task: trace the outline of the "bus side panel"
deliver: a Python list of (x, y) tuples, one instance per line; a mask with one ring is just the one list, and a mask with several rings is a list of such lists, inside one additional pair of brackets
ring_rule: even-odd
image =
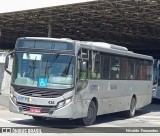
[[(99, 80), (101, 81), (95, 80), (91, 80), (89, 83), (89, 98), (87, 99), (92, 99), (94, 97), (98, 99), (98, 115), (106, 114), (107, 113), (111, 113), (119, 111), (121, 111), (129, 109), (129, 103), (131, 99), (131, 95), (129, 94), (128, 87), (129, 89), (128, 85), (122, 85), (123, 88), (121, 88), (121, 81), (115, 80)], [(124, 84), (126, 82), (125, 80)]]
[(106, 80), (90, 80), (89, 82), (88, 97), (87, 99), (90, 100), (95, 97), (97, 99), (98, 103), (98, 108), (97, 115), (106, 114), (104, 113), (109, 113), (111, 110), (111, 106), (109, 96), (107, 99), (108, 94), (107, 96), (108, 81)]
[(98, 115), (102, 115), (103, 114), (116, 112), (120, 111), (129, 110), (130, 106), (130, 103), (133, 95), (135, 95), (137, 99), (137, 108), (143, 107), (151, 102), (152, 90), (151, 92), (152, 85), (151, 81), (146, 81), (128, 80), (100, 80), (102, 81), (95, 80), (91, 80), (90, 82), (89, 80), (88, 99), (89, 100), (90, 100), (94, 97), (98, 99)]
[(85, 87), (85, 88), (81, 90), (76, 93), (74, 101), (75, 105), (75, 114), (74, 118), (79, 118), (88, 116), (87, 115), (88, 109), (90, 101), (91, 100), (87, 99), (88, 95), (88, 86)]
[(152, 94), (152, 85), (151, 81), (128, 80), (89, 80), (88, 82), (88, 86), (77, 93), (75, 98), (76, 110), (75, 118), (86, 117), (87, 115), (89, 104), (92, 98), (96, 98), (98, 102), (98, 110), (97, 115), (101, 115), (104, 114), (117, 112), (122, 111), (129, 110), (132, 97), (134, 95), (136, 96), (137, 102), (136, 109), (140, 108), (150, 103), (151, 102)]
[(135, 89), (134, 89), (136, 94), (137, 100), (137, 106), (136, 104), (137, 109), (147, 105), (151, 103), (152, 97), (152, 82), (150, 81), (134, 81), (135, 83)]

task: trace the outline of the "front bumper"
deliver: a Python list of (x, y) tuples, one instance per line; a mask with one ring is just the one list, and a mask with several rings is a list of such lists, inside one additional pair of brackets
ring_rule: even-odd
[[(9, 104), (9, 109), (11, 112), (23, 114), (27, 115), (36, 116), (48, 117), (53, 118), (67, 118), (71, 119), (74, 118), (74, 112), (75, 110), (73, 102), (72, 102), (67, 105), (63, 107), (58, 109), (54, 109), (53, 112), (54, 113), (48, 113), (50, 112), (44, 113), (35, 113), (29, 111), (29, 110), (27, 111), (21, 110), (20, 111), (19, 106), (16, 105), (11, 99), (10, 97)], [(36, 105), (39, 106), (40, 108), (40, 105)], [(37, 106), (35, 105), (34, 105), (35, 107)]]

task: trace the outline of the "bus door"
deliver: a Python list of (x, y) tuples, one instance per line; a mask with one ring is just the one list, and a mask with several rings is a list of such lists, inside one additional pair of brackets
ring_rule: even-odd
[(87, 104), (86, 101), (87, 97), (88, 83), (88, 54), (89, 54), (87, 49), (81, 49), (81, 51), (80, 49), (78, 53), (77, 64), (77, 71), (76, 86), (76, 90), (75, 101), (76, 107), (75, 116), (78, 117), (82, 117), (84, 112), (84, 107), (86, 107), (85, 103), (86, 104)]

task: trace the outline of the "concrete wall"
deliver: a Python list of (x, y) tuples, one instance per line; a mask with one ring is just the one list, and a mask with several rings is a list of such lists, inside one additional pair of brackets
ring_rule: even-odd
[[(4, 73), (4, 77), (2, 82), (1, 91), (2, 94), (7, 94), (7, 96), (10, 92), (10, 85), (11, 79), (11, 75), (9, 75), (5, 70)], [(12, 58), (8, 59), (11, 60), (9, 62), (9, 66), (8, 67), (9, 71), (12, 71), (12, 67), (13, 59)]]
[(4, 52), (0, 52), (0, 92), (1, 94), (2, 82), (4, 78), (4, 70), (5, 58), (7, 54)]
[(0, 63), (0, 90), (2, 87), (2, 82), (4, 78), (4, 63)]
[[(0, 63), (0, 93), (2, 94), (9, 95), (10, 91), (10, 87), (11, 77), (7, 72), (5, 72), (4, 66), (4, 62), (2, 63)], [(8, 59), (11, 61), (9, 61), (9, 65), (8, 68), (10, 72), (12, 69), (13, 58), (12, 60), (12, 58)]]

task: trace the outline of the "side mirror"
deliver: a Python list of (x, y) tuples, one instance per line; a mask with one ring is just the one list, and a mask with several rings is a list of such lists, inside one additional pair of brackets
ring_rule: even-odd
[(9, 56), (7, 55), (5, 59), (5, 69), (7, 69), (9, 64)]
[(12, 73), (8, 70), (9, 60), (9, 56), (11, 55), (12, 57), (13, 53), (14, 52), (12, 52), (8, 54), (5, 59), (5, 70), (10, 76), (11, 74)]

